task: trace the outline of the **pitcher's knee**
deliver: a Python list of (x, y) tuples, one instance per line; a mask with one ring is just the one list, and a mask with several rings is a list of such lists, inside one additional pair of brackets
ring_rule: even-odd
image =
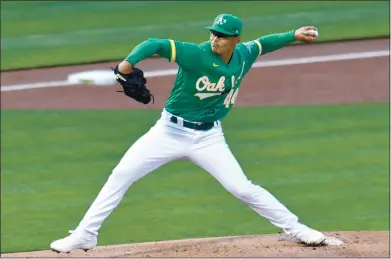
[(118, 176), (126, 174), (129, 170), (125, 169), (127, 168), (116, 166), (118, 167), (115, 167), (112, 171), (111, 177), (112, 176)]
[(246, 201), (251, 200), (256, 190), (254, 185), (249, 182), (249, 183), (242, 185), (234, 185), (229, 188), (228, 187), (228, 191), (234, 195), (236, 197), (244, 201)]
[(111, 173), (110, 178), (114, 178), (118, 181), (128, 181), (133, 182), (137, 180), (138, 178), (138, 172), (135, 170), (131, 168), (127, 167), (117, 166), (112, 171), (112, 175)]

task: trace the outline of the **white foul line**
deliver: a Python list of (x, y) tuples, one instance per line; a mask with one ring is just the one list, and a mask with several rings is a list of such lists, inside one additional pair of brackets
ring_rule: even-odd
[(2, 86), (1, 88), (1, 92), (6, 91), (24, 90), (31, 89), (41, 88), (56, 87), (64, 86), (75, 85), (75, 83), (67, 81), (50, 81), (52, 82), (47, 82), (31, 83), (14, 85), (6, 86)]
[[(318, 56), (299, 58), (294, 58), (277, 60), (265, 61), (259, 61), (253, 64), (252, 68), (281, 66), (314, 63), (325, 62), (338, 61), (360, 59), (389, 56), (390, 54), (389, 50), (384, 50), (380, 51), (357, 52), (341, 54)], [(0, 87), (2, 92), (7, 91), (21, 90), (52, 87), (68, 86), (72, 85), (83, 84), (81, 83), (75, 83), (67, 81), (50, 81), (52, 82), (47, 82), (31, 83), (14, 85), (4, 86)], [(177, 69), (168, 69), (166, 70), (161, 70), (145, 72), (144, 75), (148, 78), (154, 77), (171, 76), (177, 74)]]

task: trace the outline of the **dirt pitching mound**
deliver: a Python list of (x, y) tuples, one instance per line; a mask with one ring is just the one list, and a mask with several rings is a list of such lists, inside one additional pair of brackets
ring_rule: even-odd
[(58, 254), (51, 251), (41, 251), (18, 253), (2, 254), (2, 257), (108, 257), (316, 257), (383, 257), (390, 258), (390, 233), (386, 231), (350, 231), (348, 232), (330, 232), (325, 234), (336, 237), (346, 242), (341, 246), (329, 246), (311, 247), (301, 244), (296, 243), (293, 239), (285, 235), (262, 235), (210, 238), (190, 239), (170, 241), (153, 242), (129, 244), (109, 246), (101, 246), (87, 252), (80, 250), (67, 254)]

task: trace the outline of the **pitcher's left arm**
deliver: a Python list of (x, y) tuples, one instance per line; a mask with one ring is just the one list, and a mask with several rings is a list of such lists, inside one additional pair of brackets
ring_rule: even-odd
[(249, 58), (253, 60), (250, 61), (254, 62), (259, 57), (266, 54), (277, 50), (289, 45), (294, 42), (299, 41), (308, 43), (313, 42), (317, 39), (317, 28), (313, 26), (306, 26), (295, 30), (291, 30), (286, 32), (280, 33), (269, 34), (261, 37), (255, 40), (244, 43), (251, 54)]

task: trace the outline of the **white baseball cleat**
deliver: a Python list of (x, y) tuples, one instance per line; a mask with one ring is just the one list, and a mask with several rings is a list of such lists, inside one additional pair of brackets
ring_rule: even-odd
[(57, 240), (51, 243), (50, 246), (53, 251), (58, 253), (62, 252), (63, 253), (68, 253), (73, 250), (78, 249), (82, 249), (85, 251), (87, 251), (96, 247), (97, 243), (97, 236), (91, 235), (89, 235), (80, 231), (74, 231), (70, 230), (71, 235), (68, 236), (62, 239)]
[(324, 243), (327, 238), (324, 234), (320, 232), (315, 230), (308, 227), (304, 227), (292, 234), (297, 240), (308, 245), (320, 245), (324, 244)]
[(334, 237), (326, 237), (326, 240), (323, 242), (325, 245), (338, 246), (345, 244), (343, 241)]

